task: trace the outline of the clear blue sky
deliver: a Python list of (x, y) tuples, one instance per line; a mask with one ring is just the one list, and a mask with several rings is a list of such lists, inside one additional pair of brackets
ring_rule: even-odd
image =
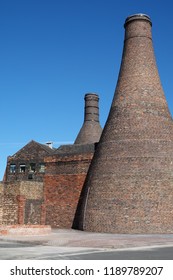
[(0, 121), (1, 128), (0, 143), (0, 178), (1, 180), (5, 169), (7, 156), (12, 155), (32, 139), (42, 143), (50, 140), (54, 142), (56, 146), (67, 142), (72, 143), (75, 139), (83, 121), (84, 94), (88, 92), (97, 92), (100, 97), (100, 123), (104, 126), (110, 107), (116, 85), (121, 59), (124, 34), (123, 25), (126, 17), (135, 13), (145, 13), (151, 16), (153, 24), (153, 39), (156, 58), (162, 83), (171, 113), (173, 114), (173, 24), (172, 20), (173, 6), (172, 0), (0, 0), (0, 94), (1, 98)]

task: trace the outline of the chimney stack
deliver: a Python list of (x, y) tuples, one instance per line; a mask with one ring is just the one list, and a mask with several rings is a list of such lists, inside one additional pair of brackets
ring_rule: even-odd
[(85, 95), (85, 103), (84, 118), (84, 122), (82, 127), (74, 143), (75, 144), (87, 144), (94, 143), (99, 141), (102, 130), (102, 129), (99, 122), (99, 98), (97, 94), (89, 93)]
[(142, 234), (151, 233), (173, 233), (173, 141), (172, 120), (160, 81), (155, 59), (152, 42), (151, 28), (152, 24), (149, 16), (142, 14), (136, 14), (127, 18), (125, 22), (125, 38), (121, 66), (115, 93), (108, 118), (88, 172), (84, 186), (81, 199), (81, 217), (78, 228), (83, 230), (97, 232), (122, 233), (138, 233)]
[(46, 141), (46, 145), (50, 148), (53, 149), (53, 142), (52, 141), (48, 141), (47, 143)]

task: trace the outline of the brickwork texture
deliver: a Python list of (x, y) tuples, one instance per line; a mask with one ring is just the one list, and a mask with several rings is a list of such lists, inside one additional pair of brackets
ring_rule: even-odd
[(43, 223), (42, 218), (42, 209), (41, 207), (43, 203), (43, 182), (38, 182), (14, 181), (13, 183), (11, 182), (1, 183), (0, 186), (0, 225), (13, 225), (20, 224), (18, 225), (29, 224), (38, 225)]
[(50, 225), (57, 228), (71, 228), (73, 224), (74, 219), (80, 195), (87, 172), (93, 156), (93, 153), (79, 154), (69, 155), (63, 156), (57, 155), (53, 157), (49, 157), (45, 159), (46, 165), (46, 171), (44, 183), (44, 199), (46, 207), (46, 224)]
[(149, 17), (142, 14), (137, 14), (126, 19), (125, 26), (125, 36), (124, 47), (120, 71), (115, 93), (109, 115), (93, 159), (88, 172), (83, 192), (83, 202), (81, 208), (81, 216), (79, 228), (88, 231), (119, 233), (173, 233), (173, 140), (173, 124), (161, 84), (156, 64), (153, 48), (151, 30), (151, 21)]

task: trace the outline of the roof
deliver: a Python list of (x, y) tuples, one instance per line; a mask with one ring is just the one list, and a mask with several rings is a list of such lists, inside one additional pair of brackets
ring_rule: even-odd
[(55, 149), (53, 149), (48, 146), (44, 144), (39, 143), (33, 140), (32, 140), (29, 142), (14, 154), (11, 156), (9, 157), (15, 157), (21, 153), (27, 151), (28, 147), (32, 145), (34, 146), (35, 145), (41, 147), (39, 148), (43, 150), (48, 154), (52, 154)]
[(95, 149), (95, 143), (91, 143), (93, 144), (78, 144), (66, 145), (62, 145), (57, 149), (56, 150), (54, 153), (54, 154), (67, 155), (79, 154), (90, 153), (94, 153)]

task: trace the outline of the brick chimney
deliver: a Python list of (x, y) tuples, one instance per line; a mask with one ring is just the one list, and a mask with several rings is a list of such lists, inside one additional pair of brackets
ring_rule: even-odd
[(102, 129), (99, 122), (99, 98), (97, 94), (89, 93), (85, 95), (85, 103), (84, 118), (84, 122), (82, 127), (74, 143), (75, 144), (85, 144), (94, 143), (99, 141), (102, 130)]
[(173, 233), (173, 140), (172, 121), (171, 117), (160, 81), (155, 59), (152, 42), (151, 28), (152, 24), (149, 16), (142, 14), (136, 14), (127, 18), (125, 22), (125, 38), (121, 66), (117, 84), (113, 100), (108, 118), (88, 172), (80, 201), (82, 201), (78, 206), (81, 212), (81, 218), (79, 222), (79, 228), (87, 231), (117, 233), (138, 233), (142, 234), (151, 233)]

